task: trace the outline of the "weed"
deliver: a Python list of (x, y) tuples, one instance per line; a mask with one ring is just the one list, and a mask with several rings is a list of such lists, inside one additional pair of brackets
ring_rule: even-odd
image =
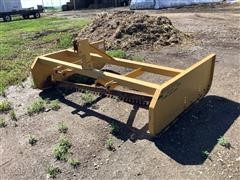
[(53, 151), (54, 157), (58, 160), (62, 160), (66, 161), (67, 159), (68, 150), (71, 148), (71, 144), (68, 139), (67, 139), (63, 137), (60, 138), (62, 139), (60, 139), (58, 144), (55, 147)]
[(206, 150), (201, 152), (203, 153), (202, 154), (203, 158), (205, 158), (205, 159), (209, 157), (210, 153)]
[(106, 52), (107, 54), (113, 57), (120, 58), (126, 58), (127, 56), (126, 52), (122, 50), (118, 49), (116, 50), (111, 50)]
[(60, 109), (59, 100), (52, 100), (54, 101), (50, 101), (49, 107), (51, 110), (58, 111)]
[(47, 174), (49, 178), (56, 178), (57, 175), (61, 173), (61, 170), (57, 167), (55, 167), (51, 165), (51, 167), (50, 165), (47, 169)]
[(219, 145), (220, 145), (226, 148), (230, 149), (231, 145), (225, 138), (221, 136), (221, 137), (217, 139), (219, 140), (217, 140)]
[(16, 114), (14, 110), (11, 110), (10, 112), (10, 116), (13, 121), (17, 121), (17, 119)]
[(72, 38), (74, 38), (70, 35), (65, 34), (67, 35), (60, 37), (60, 38), (57, 45), (58, 48), (69, 48), (72, 44)]
[(35, 100), (27, 109), (27, 111), (30, 116), (37, 113), (43, 112), (45, 109), (45, 101), (41, 98), (39, 98)]
[(60, 122), (58, 125), (58, 131), (61, 133), (67, 133), (68, 129), (68, 127), (63, 123), (65, 122)]
[(81, 95), (82, 99), (85, 103), (85, 104), (89, 104), (93, 102), (94, 98), (94, 95), (89, 91), (87, 91)]
[(144, 62), (144, 58), (140, 56), (134, 55), (131, 59), (135, 61), (142, 62)]
[(29, 145), (30, 143), (33, 147), (37, 142), (37, 140), (35, 136), (31, 135), (29, 135), (29, 140), (28, 138)]
[(4, 119), (2, 118), (0, 118), (0, 128), (2, 128), (6, 127), (6, 123)]
[(9, 112), (7, 111), (11, 110), (11, 106), (9, 102), (5, 100), (4, 100), (0, 102), (0, 112)]
[(115, 123), (111, 123), (110, 126), (110, 130), (111, 134), (115, 134), (119, 133), (119, 128), (117, 124)]
[(107, 149), (111, 151), (115, 151), (116, 150), (113, 143), (113, 140), (111, 138), (106, 141), (106, 145)]
[(75, 159), (71, 159), (73, 158), (69, 159), (68, 163), (74, 168), (76, 168), (80, 165), (80, 161)]

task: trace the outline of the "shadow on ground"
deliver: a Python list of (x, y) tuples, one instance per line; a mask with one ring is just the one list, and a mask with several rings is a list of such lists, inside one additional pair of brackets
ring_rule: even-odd
[(62, 95), (54, 93), (54, 95), (48, 92), (43, 92), (39, 95), (45, 98), (55, 99), (57, 98), (63, 103), (74, 108), (73, 114), (78, 114), (82, 118), (89, 116), (93, 116), (105, 121), (110, 124), (115, 123), (119, 128), (119, 132), (113, 135), (124, 141), (129, 139), (133, 141), (141, 139), (147, 139), (155, 144), (158, 149), (180, 164), (187, 165), (195, 165), (205, 163), (203, 162), (207, 159), (202, 157), (202, 152), (205, 151), (211, 152), (214, 147), (217, 143), (217, 139), (225, 134), (240, 114), (240, 104), (222, 97), (216, 96), (207, 96), (198, 103), (192, 105), (188, 111), (180, 115), (175, 123), (163, 133), (154, 137), (150, 136), (147, 132), (147, 125), (140, 129), (132, 127), (132, 125), (138, 110), (139, 106), (134, 106), (130, 113), (127, 123), (124, 123), (119, 120), (112, 118), (88, 107), (105, 97), (99, 97), (91, 104), (85, 106), (81, 106), (73, 102), (68, 100)]

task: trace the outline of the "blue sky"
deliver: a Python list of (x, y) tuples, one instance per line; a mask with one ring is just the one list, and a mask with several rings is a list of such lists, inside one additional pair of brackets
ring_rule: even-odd
[(44, 4), (44, 6), (61, 6), (61, 5), (66, 3), (67, 2), (71, 0), (21, 0), (22, 4), (23, 9), (24, 8), (35, 7), (38, 5), (42, 5), (43, 2)]

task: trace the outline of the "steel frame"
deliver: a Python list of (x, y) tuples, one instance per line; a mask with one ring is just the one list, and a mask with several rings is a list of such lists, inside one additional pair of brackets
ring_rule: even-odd
[[(206, 57), (185, 70), (151, 64), (124, 59), (114, 58), (108, 55), (104, 51), (104, 41), (101, 41), (90, 44), (87, 40), (82, 40), (79, 45), (76, 53), (73, 49), (68, 49), (37, 57), (32, 65), (31, 69), (35, 85), (40, 89), (48, 88), (55, 81), (64, 81), (69, 75), (77, 73), (86, 76), (97, 79), (97, 82), (103, 85), (110, 90), (115, 88), (120, 85), (139, 91), (148, 95), (153, 96), (149, 106), (149, 121), (148, 125), (150, 134), (155, 135), (157, 134), (167, 126), (180, 114), (193, 103), (203, 97), (207, 93), (210, 88), (213, 76), (215, 58), (215, 54), (211, 54)], [(171, 79), (161, 84), (154, 83), (136, 79), (136, 78), (145, 72), (148, 72), (171, 77)], [(124, 75), (113, 74), (115, 73), (101, 71), (101, 68), (107, 64), (111, 64), (131, 68), (134, 70)]]

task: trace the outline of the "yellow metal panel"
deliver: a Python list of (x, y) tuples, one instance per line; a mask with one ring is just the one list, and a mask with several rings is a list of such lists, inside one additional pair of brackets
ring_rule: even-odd
[(160, 89), (156, 91), (150, 104), (149, 111), (149, 129), (150, 133), (154, 135), (157, 134), (168, 125), (181, 113), (193, 103), (202, 97), (207, 93), (210, 88), (213, 76), (213, 72), (215, 59), (215, 55), (213, 54), (208, 56), (199, 62), (195, 64), (177, 76), (162, 84)]
[(82, 75), (98, 79), (98, 78), (102, 78), (108, 80), (108, 81), (113, 80), (122, 85), (128, 87), (151, 95), (154, 94), (155, 90), (159, 88), (161, 86), (160, 85), (153, 83), (148, 82), (132, 78), (126, 77), (122, 75), (119, 75), (107, 72), (103, 72), (95, 69), (91, 70), (85, 70), (84, 68), (83, 70), (81, 65), (73, 64), (74, 63), (64, 62), (59, 60), (46, 57), (42, 56), (39, 56), (38, 62), (42, 64), (44, 64), (48, 66), (48, 68), (52, 68), (57, 66), (60, 65), (73, 69), (73, 70)]

